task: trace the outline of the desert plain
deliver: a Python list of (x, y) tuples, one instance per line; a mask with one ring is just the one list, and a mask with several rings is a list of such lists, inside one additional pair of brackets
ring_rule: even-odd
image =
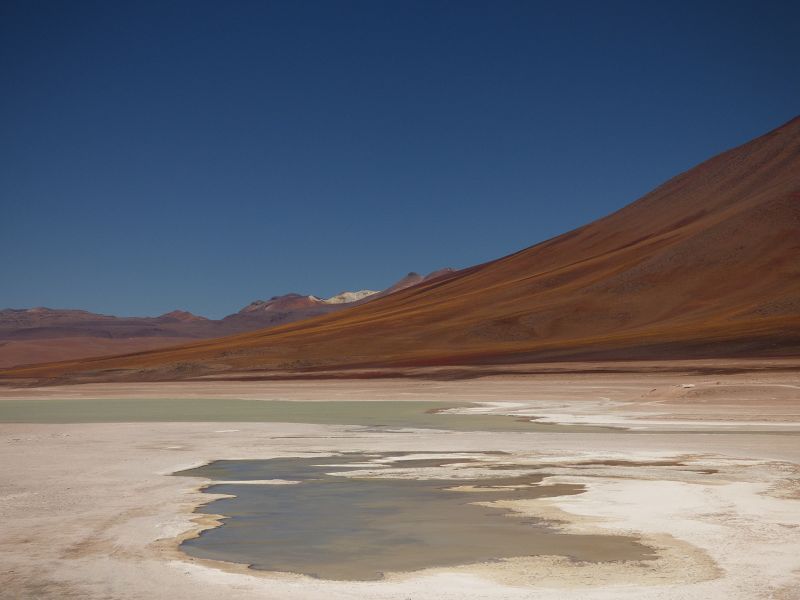
[(429, 2), (9, 2), (0, 7), (2, 169), (0, 210), (0, 600), (800, 600), (800, 117), (797, 113), (798, 2), (677, 3)]
[[(378, 379), (108, 383), (0, 389), (0, 519), (0, 597), (19, 599), (214, 599), (454, 598), (789, 599), (800, 598), (800, 378), (796, 359), (552, 365), (530, 370), (520, 366), (484, 378), (415, 372), (413, 377)], [(248, 568), (244, 563), (199, 558), (184, 551), (180, 544), (223, 524), (224, 515), (204, 514), (202, 506), (223, 495), (202, 491), (214, 481), (201, 477), (176, 477), (171, 474), (218, 461), (302, 457), (319, 459), (319, 465), (342, 453), (369, 453), (379, 458), (334, 475), (342, 477), (449, 480), (453, 485), (503, 473), (536, 475), (537, 486), (571, 489), (576, 493), (486, 501), (487, 507), (508, 510), (504, 517), (566, 535), (624, 536), (649, 549), (642, 560), (589, 560), (544, 552), (462, 564), (383, 572), (377, 580), (344, 580)], [(475, 428), (447, 428), (445, 414), (440, 428), (374, 423), (288, 422), (230, 421), (225, 403), (277, 401), (305, 404), (343, 402), (428, 402), (477, 419)], [(187, 399), (216, 403), (220, 421), (174, 416), (144, 424), (118, 415), (103, 422), (27, 422), (17, 402), (152, 401)], [(532, 430), (483, 427), (480, 415), (513, 415), (513, 424), (531, 422)], [(464, 502), (481, 503), (481, 485), (462, 490)], [(287, 484), (291, 481), (250, 481), (257, 485)]]

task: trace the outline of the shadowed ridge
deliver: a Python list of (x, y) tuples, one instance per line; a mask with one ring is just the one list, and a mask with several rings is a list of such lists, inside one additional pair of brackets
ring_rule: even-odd
[(705, 356), (800, 355), (800, 117), (765, 135), (710, 159), (668, 181), (627, 207), (585, 226), (494, 261), (434, 278), (334, 314), (237, 336), (129, 356), (48, 365), (2, 372), (3, 377), (79, 377), (115, 378), (170, 378), (239, 370), (294, 370), (515, 362), (561, 359), (612, 358), (687, 358)]

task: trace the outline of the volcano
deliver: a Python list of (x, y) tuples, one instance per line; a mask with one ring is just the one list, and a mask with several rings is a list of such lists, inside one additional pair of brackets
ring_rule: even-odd
[(800, 117), (758, 138), (721, 154), (672, 179), (621, 210), (582, 227), (494, 261), (431, 278), (372, 301), (336, 313), (250, 333), (137, 354), (49, 364), (3, 372), (2, 377), (131, 378), (168, 379), (223, 372), (336, 370), (372, 367), (408, 367), (586, 360), (682, 359), (703, 357), (792, 356), (800, 355)]

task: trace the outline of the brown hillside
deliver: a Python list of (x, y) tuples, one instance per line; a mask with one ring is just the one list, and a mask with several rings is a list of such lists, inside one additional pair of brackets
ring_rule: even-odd
[(3, 372), (3, 377), (170, 378), (221, 371), (335, 368), (362, 366), (406, 366), (603, 358), (686, 358), (704, 356), (800, 355), (800, 121), (799, 117), (772, 132), (711, 159), (674, 178), (624, 209), (583, 227), (498, 260), (443, 276), (341, 312), (267, 330), (162, 350), (117, 357), (59, 363)]

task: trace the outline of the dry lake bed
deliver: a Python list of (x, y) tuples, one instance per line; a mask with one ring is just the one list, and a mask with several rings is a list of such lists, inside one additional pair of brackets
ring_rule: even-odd
[(403, 380), (106, 384), (0, 390), (0, 597), (19, 599), (345, 599), (499, 598), (708, 599), (800, 598), (800, 377), (794, 369), (719, 374), (665, 372), (508, 375), (458, 381)]

